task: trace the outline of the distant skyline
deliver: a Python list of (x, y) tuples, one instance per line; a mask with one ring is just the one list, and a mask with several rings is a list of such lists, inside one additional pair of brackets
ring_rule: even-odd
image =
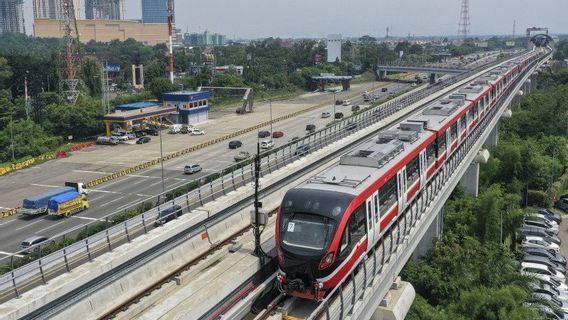
[[(385, 37), (386, 27), (393, 28), (389, 34), (405, 38), (408, 34), (418, 36), (457, 36), (460, 5), (461, 0), (436, 0), (432, 1), (416, 0), (379, 1), (375, 0), (287, 0), (283, 1), (267, 0), (241, 0), (237, 1), (211, 0), (196, 2), (184, 0), (175, 0), (176, 26), (183, 31), (200, 32), (207, 30), (227, 35), (228, 39), (239, 38), (290, 37), (294, 38), (309, 37), (325, 37), (329, 34), (338, 33), (348, 37), (366, 35)], [(565, 15), (568, 11), (568, 1), (554, 0), (470, 0), (471, 35), (500, 34), (513, 34), (513, 20), (516, 20), (516, 35), (522, 35), (529, 26), (549, 27), (551, 33), (568, 33), (568, 26)], [(141, 19), (141, 0), (126, 0), (126, 19)], [(32, 31), (33, 14), (32, 0), (25, 0), (24, 8), (28, 35)]]

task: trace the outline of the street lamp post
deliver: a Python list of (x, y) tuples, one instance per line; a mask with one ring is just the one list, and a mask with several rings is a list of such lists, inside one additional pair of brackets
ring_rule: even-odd
[(269, 98), (270, 114), (270, 128), (271, 140), (272, 142), (273, 130), (273, 126), (272, 109), (272, 102), (270, 96)]
[(162, 133), (162, 119), (160, 115), (159, 122), (159, 131), (158, 129), (160, 144), (160, 154), (161, 174), (161, 179), (162, 189), (162, 193), (165, 192), (164, 172), (163, 156), (163, 152)]
[(334, 90), (333, 96), (334, 94), (333, 103), (333, 115), (331, 116), (335, 117), (336, 109), (335, 111), (336, 103), (336, 93)]
[(13, 135), (13, 116), (14, 115), (10, 114), (10, 128), (11, 146), (11, 152), (12, 160), (15, 160), (14, 146)]

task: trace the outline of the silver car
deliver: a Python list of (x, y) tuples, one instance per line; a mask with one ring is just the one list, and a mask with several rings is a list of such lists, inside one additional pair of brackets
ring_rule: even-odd
[(199, 164), (189, 164), (184, 167), (184, 173), (187, 174), (193, 174), (202, 171), (202, 169)]

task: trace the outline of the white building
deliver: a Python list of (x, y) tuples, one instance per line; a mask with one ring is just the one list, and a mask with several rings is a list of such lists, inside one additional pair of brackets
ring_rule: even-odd
[(332, 35), (328, 35), (327, 44), (327, 62), (335, 62), (337, 58), (340, 62), (341, 60), (341, 52), (342, 38), (341, 34), (330, 34)]

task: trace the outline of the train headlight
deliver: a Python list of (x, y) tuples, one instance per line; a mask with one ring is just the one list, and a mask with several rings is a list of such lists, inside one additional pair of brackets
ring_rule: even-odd
[(333, 263), (334, 259), (334, 252), (330, 252), (326, 254), (321, 261), (319, 267), (320, 270), (322, 270), (328, 267)]

